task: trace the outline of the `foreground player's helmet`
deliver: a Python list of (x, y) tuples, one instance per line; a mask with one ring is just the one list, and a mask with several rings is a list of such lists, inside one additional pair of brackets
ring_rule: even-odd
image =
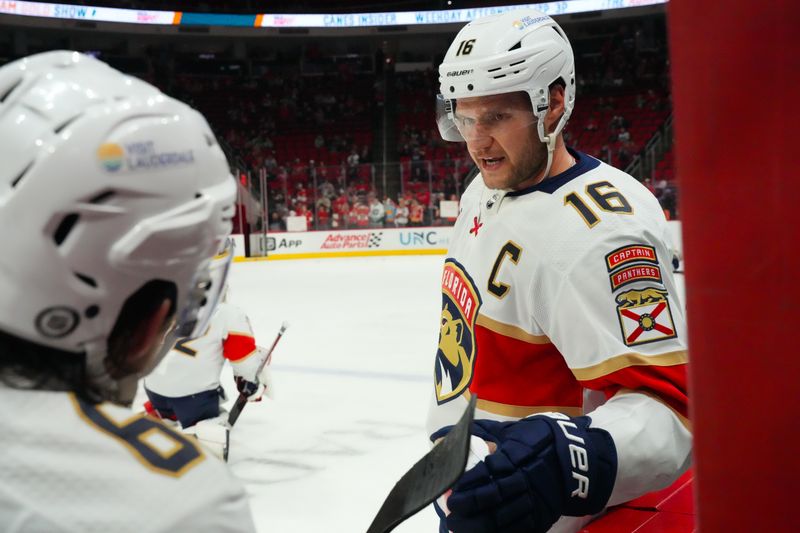
[[(484, 96), (523, 91), (529, 95), (537, 122), (540, 141), (554, 145), (555, 139), (566, 123), (574, 107), (576, 86), (573, 52), (568, 39), (559, 25), (547, 15), (535, 9), (521, 9), (474, 20), (461, 29), (450, 46), (439, 69), (440, 93), (437, 98), (437, 123), (443, 139), (450, 141), (464, 141), (454, 120), (455, 101), (460, 98)], [(549, 86), (560, 78), (565, 84), (565, 111), (551, 136), (544, 129), (544, 119), (549, 106)]]
[[(224, 155), (204, 118), (196, 111), (142, 81), (128, 77), (93, 58), (75, 52), (59, 51), (33, 55), (0, 68), (0, 230), (3, 252), (0, 256), (0, 330), (39, 345), (86, 355), (87, 375), (106, 398), (130, 402), (137, 375), (112, 380), (105, 366), (109, 336), (126, 301), (148, 282), (159, 281), (175, 286), (175, 335), (192, 337), (202, 333), (218, 296), (219, 284), (210, 283), (209, 263), (231, 230), (236, 186)], [(164, 352), (173, 343), (167, 338)]]

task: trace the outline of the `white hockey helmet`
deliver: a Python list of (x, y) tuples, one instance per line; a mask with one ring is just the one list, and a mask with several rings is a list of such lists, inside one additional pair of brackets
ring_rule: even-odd
[[(110, 377), (104, 365), (109, 336), (128, 297), (150, 281), (162, 281), (175, 285), (175, 335), (194, 336), (203, 332), (216, 297), (209, 275), (209, 262), (231, 231), (236, 188), (224, 155), (204, 118), (196, 111), (142, 81), (127, 76), (91, 57), (65, 50), (33, 55), (0, 68), (0, 231), (4, 252), (0, 257), (0, 331), (37, 344), (74, 353), (86, 353), (87, 376), (106, 398), (130, 402), (138, 375), (117, 380)], [(167, 339), (164, 352), (173, 344)]]
[[(454, 121), (455, 101), (459, 98), (486, 96), (522, 91), (529, 95), (535, 117), (538, 121), (538, 132), (540, 140), (554, 147), (556, 138), (565, 125), (574, 107), (576, 88), (573, 51), (566, 35), (554, 20), (536, 9), (526, 8), (502, 13), (470, 21), (457, 35), (449, 48), (439, 69), (440, 93), (437, 97), (437, 123), (442, 138), (449, 141), (465, 141)], [(548, 135), (544, 128), (544, 119), (549, 106), (549, 86), (560, 78), (565, 84), (565, 110), (553, 133)]]

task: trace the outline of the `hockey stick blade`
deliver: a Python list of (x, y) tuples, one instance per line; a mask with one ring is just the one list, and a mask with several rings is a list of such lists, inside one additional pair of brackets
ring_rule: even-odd
[(388, 533), (401, 523), (428, 505), (454, 485), (464, 471), (466, 466), (470, 447), (470, 429), (473, 419), (477, 396), (472, 395), (469, 404), (458, 422), (440, 443), (435, 446), (401, 477), (390, 492), (366, 533)]

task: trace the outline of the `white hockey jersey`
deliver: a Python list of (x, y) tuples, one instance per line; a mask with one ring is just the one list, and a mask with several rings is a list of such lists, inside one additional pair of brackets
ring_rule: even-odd
[(463, 195), (442, 277), (442, 309), (432, 402), (428, 420), (429, 435), (456, 422), (472, 393), (478, 396), (476, 418), (511, 420), (551, 410), (573, 416), (590, 414), (593, 426), (606, 428), (615, 440), (619, 460), (617, 480), (610, 504), (619, 503), (667, 485), (689, 466), (691, 439), (687, 420), (686, 369), (687, 357), (684, 309), (676, 290), (671, 265), (674, 250), (664, 215), (654, 195), (630, 176), (587, 155), (571, 151), (577, 162), (572, 168), (528, 189), (517, 191), (490, 190), (478, 175)]
[(163, 396), (172, 397), (179, 397), (217, 388), (220, 384), (220, 373), (225, 360), (231, 361), (234, 375), (249, 381), (255, 381), (257, 371), (260, 361), (257, 355), (256, 343), (249, 320), (243, 310), (231, 304), (222, 301), (214, 312), (207, 331), (203, 336), (193, 340), (179, 340), (144, 382), (147, 389)]
[(112, 404), (93, 405), (79, 400), (73, 393), (17, 390), (0, 385), (0, 403), (5, 414), (0, 423), (0, 529), (5, 533), (175, 533), (179, 531), (241, 533), (255, 531), (243, 486), (232, 475), (224, 463), (201, 449), (193, 438), (174, 431), (157, 420)]

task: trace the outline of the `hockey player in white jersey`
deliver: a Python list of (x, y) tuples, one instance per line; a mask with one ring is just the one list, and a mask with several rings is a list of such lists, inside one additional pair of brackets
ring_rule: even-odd
[(209, 262), (230, 231), (236, 188), (224, 156), (203, 116), (189, 107), (91, 57), (62, 50), (32, 56), (0, 67), (0, 239), (5, 251), (0, 257), (0, 399), (4, 414), (0, 423), (0, 528), (5, 532), (250, 532), (254, 529), (244, 490), (222, 462), (204, 452), (193, 439), (129, 408), (139, 379), (154, 367), (177, 336), (192, 338), (203, 333), (222, 287), (209, 281)]
[(441, 64), (437, 122), (444, 139), (463, 142), (480, 171), (463, 195), (442, 278), (442, 309), (433, 398), (428, 419), (429, 436), (436, 442), (458, 418), (471, 394), (479, 397), (473, 433), (485, 440), (491, 453), (466, 472), (439, 506), (443, 530), (457, 533), (575, 531), (604, 508), (667, 486), (690, 466), (691, 436), (687, 415), (685, 316), (670, 269), (673, 252), (667, 225), (657, 200), (634, 178), (564, 144), (562, 131), (574, 107), (576, 82), (572, 49), (564, 32), (550, 17), (534, 9), (522, 9), (473, 21), (459, 32)]
[[(228, 430), (227, 411), (221, 409), (220, 402), (226, 399), (220, 380), (220, 374), (226, 361), (230, 362), (238, 391), (246, 395), (249, 401), (259, 402), (263, 395), (272, 396), (270, 368), (266, 362), (267, 351), (257, 345), (249, 319), (243, 309), (229, 302), (227, 298), (229, 289), (224, 286), (222, 300), (213, 314), (204, 334), (194, 339), (179, 339), (155, 369), (144, 379), (144, 387), (148, 400), (145, 404), (145, 411), (162, 419), (177, 421), (183, 429), (194, 433), (219, 456), (227, 458)], [(229, 259), (230, 248), (215, 257), (212, 263), (212, 280)]]
[(220, 416), (220, 401), (225, 399), (220, 380), (220, 374), (226, 361), (230, 362), (238, 391), (247, 395), (250, 401), (260, 401), (263, 395), (272, 396), (271, 375), (268, 364), (259, 373), (258, 368), (267, 355), (266, 351), (257, 345), (248, 317), (242, 309), (226, 301), (221, 301), (213, 315), (205, 334), (195, 339), (179, 339), (154, 371), (145, 378), (144, 387), (149, 401), (147, 411), (161, 418), (177, 420), (183, 428), (187, 428), (202, 420)]

